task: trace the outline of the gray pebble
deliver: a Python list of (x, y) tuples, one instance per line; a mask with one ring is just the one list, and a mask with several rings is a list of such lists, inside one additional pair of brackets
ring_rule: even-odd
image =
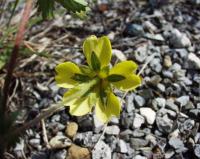
[(32, 139), (29, 140), (30, 145), (34, 147), (34, 148), (38, 148), (39, 145), (40, 147), (40, 141), (41, 143), (40, 139), (36, 138)]
[(197, 157), (200, 158), (200, 144), (196, 144), (195, 149), (194, 147), (194, 152)]
[(120, 139), (119, 141), (118, 139), (118, 144), (119, 152), (123, 153), (127, 153), (128, 152), (127, 145), (125, 141)]
[(164, 91), (165, 93), (165, 85), (161, 83), (158, 83), (157, 87), (159, 91), (163, 93)]
[(156, 114), (155, 111), (150, 108), (146, 107), (142, 108), (140, 108), (140, 114), (146, 119), (147, 123), (152, 125), (154, 122), (156, 118)]
[(170, 137), (169, 143), (175, 150), (177, 153), (185, 152), (187, 150), (184, 146), (184, 144), (182, 140), (181, 139), (172, 137), (171, 139)]
[(144, 117), (139, 114), (136, 113), (133, 121), (133, 128), (140, 128), (143, 123), (144, 125), (145, 121)]
[(102, 129), (104, 126), (104, 124), (97, 118), (95, 114), (93, 114), (93, 124), (94, 122), (93, 126), (93, 130), (95, 133), (99, 133)]
[(179, 109), (177, 105), (175, 103), (174, 105), (174, 100), (172, 99), (167, 99), (166, 104), (166, 108), (168, 108), (174, 111), (179, 112)]
[(191, 42), (189, 38), (188, 38), (186, 34), (182, 33), (177, 29), (173, 29), (171, 32), (171, 35), (169, 41), (170, 45), (176, 48), (183, 48), (191, 46)]
[(55, 152), (51, 154), (50, 159), (66, 159), (67, 155), (67, 151), (64, 149), (62, 150), (60, 150)]
[(151, 66), (152, 70), (158, 73), (160, 73), (162, 69), (162, 65), (160, 63), (160, 59), (158, 58), (154, 58), (150, 63), (150, 68)]
[(159, 97), (154, 99), (153, 98), (152, 104), (153, 106), (158, 107), (160, 108), (165, 107), (166, 103), (166, 99), (165, 98), (161, 98)]
[(117, 125), (113, 125), (111, 126), (107, 126), (106, 129), (105, 133), (108, 135), (119, 135), (120, 131), (119, 127)]
[(134, 98), (135, 102), (138, 107), (140, 107), (144, 106), (145, 102), (145, 100), (142, 96), (136, 95)]
[(139, 155), (137, 155), (132, 159), (147, 159), (147, 157)]
[(177, 97), (176, 102), (180, 104), (180, 106), (184, 106), (187, 105), (190, 99), (189, 96), (182, 96), (178, 98)]
[(125, 107), (128, 113), (132, 113), (135, 108), (133, 101), (134, 99), (134, 94), (132, 93), (128, 95), (127, 94), (126, 101), (126, 107)]
[(31, 158), (32, 159), (49, 159), (49, 157), (48, 153), (44, 152), (39, 152), (37, 153), (32, 155)]
[(156, 123), (158, 127), (159, 130), (164, 133), (168, 133), (171, 132), (173, 127), (174, 121), (169, 119), (167, 115), (162, 116), (164, 117), (157, 117), (156, 119)]
[(92, 159), (111, 159), (111, 151), (110, 147), (106, 144), (104, 143), (106, 142), (100, 141), (96, 147), (92, 152)]
[(138, 149), (142, 147), (143, 147), (147, 146), (148, 142), (147, 140), (138, 138), (131, 138), (130, 141), (130, 145), (132, 148), (137, 150)]
[(25, 146), (24, 148), (25, 144), (24, 146), (24, 140), (22, 139), (20, 139), (20, 142), (16, 144), (15, 148), (14, 149), (14, 153), (17, 157), (18, 158), (23, 158), (23, 154), (24, 150)]

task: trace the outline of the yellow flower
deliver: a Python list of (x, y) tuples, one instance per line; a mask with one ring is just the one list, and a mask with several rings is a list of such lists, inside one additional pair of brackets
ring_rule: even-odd
[(141, 85), (141, 79), (138, 75), (134, 74), (138, 67), (137, 64), (132, 61), (124, 61), (117, 64), (111, 68), (109, 66), (112, 54), (112, 49), (110, 41), (106, 35), (100, 38), (98, 38), (94, 35), (87, 38), (84, 42), (83, 47), (83, 51), (87, 61), (88, 66), (84, 65), (78, 66), (71, 62), (67, 62), (59, 64), (56, 68), (57, 74), (55, 78), (58, 86), (65, 88), (71, 88), (64, 94), (63, 101), (64, 105), (69, 106), (71, 115), (80, 116), (84, 115), (92, 111), (92, 107), (96, 105), (95, 110), (96, 116), (103, 122), (108, 122), (111, 117), (120, 115), (121, 107), (118, 98), (114, 95), (113, 90), (113, 86), (123, 91), (133, 90), (137, 87)]

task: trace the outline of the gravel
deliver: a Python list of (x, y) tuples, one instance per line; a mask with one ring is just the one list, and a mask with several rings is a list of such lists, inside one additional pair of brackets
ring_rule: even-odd
[[(82, 43), (84, 38), (91, 34), (102, 35), (109, 35), (112, 43), (113, 51), (112, 64), (126, 59), (135, 61), (138, 65), (137, 74), (153, 54), (154, 56), (144, 70), (140, 75), (143, 79), (142, 85), (132, 92), (128, 93), (122, 103), (122, 110), (119, 118), (112, 118), (107, 127), (95, 150), (91, 152), (92, 158), (97, 159), (105, 158), (106, 159), (116, 158), (139, 159), (156, 158), (158, 154), (163, 158), (169, 159), (178, 158), (200, 158), (200, 138), (199, 132), (200, 101), (199, 97), (200, 87), (199, 88), (200, 78), (199, 72), (200, 66), (200, 23), (199, 0), (184, 0), (177, 3), (169, 0), (165, 1), (158, 0), (140, 1), (130, 1), (128, 4), (118, 0), (113, 3), (107, 0), (98, 1), (97, 7), (93, 8), (87, 20), (74, 19), (71, 15), (67, 14), (59, 17), (57, 21), (50, 21), (32, 26), (27, 33), (27, 39), (40, 33), (49, 26), (55, 26), (41, 38), (36, 38), (35, 43), (39, 42), (41, 46), (46, 45), (45, 41), (49, 43), (46, 49), (51, 58), (45, 58), (38, 55), (34, 62), (27, 63), (25, 67), (16, 67), (16, 72), (27, 72), (30, 66), (32, 72), (42, 76), (34, 76), (34, 78), (18, 77), (13, 80), (20, 80), (20, 86), (13, 97), (10, 107), (16, 109), (15, 106), (19, 104), (23, 111), (16, 123), (23, 124), (24, 121), (33, 119), (44, 109), (50, 106), (51, 104), (61, 100), (67, 89), (59, 89), (54, 80), (54, 68), (61, 61), (73, 61), (74, 63), (85, 64), (85, 60), (82, 54)], [(92, 149), (99, 139), (103, 131), (104, 125), (96, 118), (95, 113), (91, 113), (82, 117), (70, 116), (68, 107), (64, 107), (63, 110), (54, 114), (45, 120), (46, 129), (51, 149), (48, 149), (43, 139), (43, 133), (39, 123), (32, 129), (28, 130), (20, 142), (9, 152), (19, 158), (23, 158), (21, 151), (24, 151), (27, 158), (36, 159), (63, 159), (69, 157), (69, 153), (76, 153), (77, 148), (83, 150), (88, 153), (88, 149)], [(114, 91), (119, 98), (123, 98), (124, 92)], [(71, 128), (66, 126), (70, 123), (77, 123), (72, 125), (73, 131), (70, 132)], [(82, 30), (77, 33), (78, 27)], [(76, 148), (71, 147), (75, 144)], [(57, 41), (58, 37), (62, 39)]]

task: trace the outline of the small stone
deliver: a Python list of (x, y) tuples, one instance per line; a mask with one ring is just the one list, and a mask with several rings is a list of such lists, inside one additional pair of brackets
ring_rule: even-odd
[(162, 70), (162, 65), (160, 63), (160, 59), (158, 58), (154, 58), (150, 63), (150, 68), (151, 66), (152, 70), (158, 73), (160, 73)]
[(165, 85), (160, 83), (158, 83), (157, 87), (159, 91), (163, 93), (164, 91), (165, 93)]
[(136, 113), (133, 121), (133, 128), (140, 128), (143, 123), (144, 125), (145, 120), (144, 117), (139, 114)]
[(90, 151), (86, 148), (81, 147), (73, 144), (68, 150), (68, 155), (66, 159), (89, 159), (91, 158)]
[(166, 99), (164, 98), (157, 97), (159, 98), (155, 98), (152, 102), (153, 105), (157, 107), (161, 108), (165, 107), (166, 103)]
[(171, 71), (167, 70), (163, 70), (162, 73), (164, 77), (171, 79), (173, 79), (173, 73)]
[(179, 112), (179, 109), (177, 105), (175, 103), (174, 105), (174, 100), (172, 99), (167, 99), (166, 104), (166, 108), (170, 109), (176, 112)]
[(167, 114), (162, 117), (156, 117), (156, 123), (158, 127), (158, 129), (162, 132), (167, 133), (171, 132), (171, 131), (173, 127), (174, 122), (168, 118)]
[(56, 136), (51, 139), (49, 143), (50, 147), (53, 149), (67, 148), (67, 147), (71, 146), (72, 142), (70, 139), (64, 136), (58, 135), (60, 136)]
[(137, 155), (132, 159), (147, 159), (147, 157), (139, 155)]
[(92, 152), (92, 159), (111, 159), (111, 151), (110, 147), (106, 144), (104, 143), (106, 142), (101, 141), (100, 140), (98, 144)]
[(157, 29), (157, 27), (149, 21), (145, 21), (143, 25), (145, 29), (147, 29), (151, 32), (155, 32)]
[(155, 146), (157, 144), (156, 137), (150, 134), (146, 135), (145, 139), (151, 143)]
[(145, 102), (145, 100), (142, 96), (136, 95), (134, 99), (137, 106), (140, 107), (144, 106)]
[(189, 113), (190, 117), (197, 119), (199, 119), (200, 113), (200, 109), (191, 109), (193, 110), (189, 110)]
[(41, 143), (40, 139), (36, 138), (29, 140), (30, 145), (34, 147), (34, 148), (38, 148), (39, 145), (40, 147), (40, 141)]
[(190, 100), (189, 96), (182, 96), (178, 98), (177, 97), (176, 102), (177, 102), (181, 105), (179, 106), (183, 106), (187, 105)]
[(24, 140), (22, 139), (20, 139), (20, 142), (16, 144), (15, 148), (14, 149), (14, 153), (17, 157), (18, 158), (23, 158), (23, 153), (25, 144), (24, 146)]
[(123, 112), (121, 113), (120, 122), (120, 126), (127, 129), (132, 127), (133, 121), (133, 113), (130, 115), (125, 112)]
[(130, 141), (130, 146), (134, 149), (139, 149), (139, 148), (147, 146), (148, 143), (149, 142), (143, 139), (137, 138), (131, 138)]
[(112, 54), (116, 56), (120, 61), (124, 61), (128, 59), (126, 57), (122, 52), (122, 51), (115, 49), (113, 49), (112, 52)]
[(142, 26), (138, 24), (128, 24), (126, 27), (125, 31), (128, 35), (133, 36), (140, 36), (144, 35), (144, 33), (143, 26)]
[[(36, 153), (31, 156), (31, 159), (49, 159), (49, 157), (48, 153), (41, 151), (43, 152), (40, 152)], [(23, 157), (22, 156), (22, 158), (23, 158)]]
[(57, 151), (52, 154), (51, 153), (50, 159), (66, 159), (67, 153), (68, 152), (64, 149), (62, 150)]
[(74, 139), (74, 142), (81, 145), (82, 144), (88, 147), (92, 147), (97, 141), (99, 138), (100, 134), (94, 134), (93, 131), (86, 131), (88, 132), (77, 133), (77, 134)]
[(114, 126), (107, 126), (106, 129), (105, 133), (109, 135), (119, 135), (120, 131), (119, 127), (116, 125), (112, 125)]
[[(200, 69), (200, 58), (196, 55), (194, 53), (190, 53), (188, 56), (188, 60), (193, 64), (194, 64), (195, 67), (199, 69)], [(191, 66), (191, 68), (192, 68), (192, 67)]]
[(200, 4), (200, 0), (191, 0), (191, 2), (197, 5), (199, 5)]
[(190, 40), (186, 35), (186, 34), (181, 33), (178, 29), (174, 29), (171, 31), (171, 35), (169, 41), (171, 46), (175, 47), (176, 48), (182, 48), (191, 46), (191, 42)]
[(181, 58), (186, 58), (188, 56), (188, 52), (186, 48), (181, 48), (183, 49), (175, 49), (178, 54)]
[(184, 122), (183, 126), (184, 128), (184, 130), (190, 131), (188, 130), (192, 130), (192, 128), (193, 128), (195, 123), (194, 120), (188, 119)]
[(167, 54), (164, 58), (164, 66), (168, 68), (172, 66), (172, 64), (171, 57), (168, 55)]
[(144, 131), (139, 129), (135, 129), (132, 133), (131, 137), (132, 136), (137, 138), (138, 136), (138, 138), (143, 137), (145, 136), (145, 132)]
[(123, 153), (127, 153), (128, 151), (127, 146), (125, 141), (120, 139), (118, 142), (119, 152)]
[(165, 154), (165, 158), (167, 159), (171, 159), (174, 154), (175, 154), (174, 150), (170, 149), (166, 151)]
[(118, 125), (119, 123), (119, 119), (120, 118), (116, 117), (113, 116), (110, 120), (110, 124), (113, 125)]
[(146, 33), (145, 36), (147, 39), (158, 41), (162, 42), (165, 41), (165, 40), (161, 34), (152, 34)]
[(143, 117), (144, 115), (145, 120), (146, 118), (147, 123), (152, 125), (154, 122), (156, 118), (156, 114), (155, 111), (154, 111), (150, 108), (146, 108), (148, 107), (144, 108), (140, 108), (140, 113)]
[(104, 123), (99, 120), (96, 116), (96, 114), (93, 115), (93, 119), (94, 125), (93, 130), (95, 133), (99, 133), (102, 129), (104, 127)]
[(159, 85), (157, 84), (160, 83), (162, 79), (159, 75), (156, 75), (152, 77), (151, 78), (149, 82), (151, 85), (155, 86)]
[(183, 152), (187, 150), (184, 146), (184, 145), (183, 141), (178, 138), (176, 138), (172, 137), (171, 139), (170, 137), (169, 143), (175, 150), (178, 154), (179, 153)]
[(145, 61), (147, 57), (147, 49), (148, 49), (146, 44), (139, 46), (136, 50), (134, 54), (135, 59), (139, 62), (141, 62), (141, 63)]
[(75, 122), (70, 122), (69, 124), (68, 122), (65, 132), (66, 136), (71, 137), (69, 138), (73, 138), (76, 134), (78, 129), (78, 124)]
[(128, 113), (132, 113), (135, 108), (133, 101), (134, 99), (134, 94), (130, 93), (132, 94), (127, 95), (126, 99), (126, 103), (127, 103), (126, 107), (125, 107)]
[(200, 144), (196, 144), (195, 149), (194, 147), (194, 152), (197, 157), (200, 158)]
[(59, 122), (60, 120), (60, 116), (61, 115), (57, 114), (53, 116), (52, 115), (51, 122)]

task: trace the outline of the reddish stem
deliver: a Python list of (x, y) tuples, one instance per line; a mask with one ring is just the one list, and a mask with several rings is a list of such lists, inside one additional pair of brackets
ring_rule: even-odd
[(1, 110), (4, 115), (6, 114), (7, 110), (7, 103), (10, 87), (11, 80), (12, 78), (12, 74), (14, 69), (16, 65), (17, 58), (19, 53), (19, 49), (21, 44), (26, 30), (26, 26), (29, 20), (32, 7), (33, 3), (33, 1), (31, 0), (27, 0), (20, 23), (16, 37), (15, 42), (11, 55), (10, 59), (8, 63), (7, 72), (3, 89), (3, 95), (2, 110)]

